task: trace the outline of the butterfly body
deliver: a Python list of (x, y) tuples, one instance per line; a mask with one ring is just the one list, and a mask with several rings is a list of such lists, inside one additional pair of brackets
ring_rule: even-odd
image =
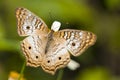
[(27, 65), (30, 66), (36, 67), (40, 66), (44, 69), (43, 70), (49, 73), (53, 74), (55, 73), (57, 69), (64, 67), (70, 62), (70, 53), (74, 56), (78, 56), (82, 54), (86, 49), (94, 44), (96, 40), (96, 35), (91, 32), (80, 30), (71, 29), (57, 30), (59, 29), (58, 26), (55, 30), (51, 29), (53, 30), (48, 29), (47, 25), (43, 22), (43, 20), (38, 17), (34, 14), (28, 10), (24, 8), (17, 8), (16, 12), (16, 16), (18, 21), (18, 34), (21, 36), (27, 36), (21, 43), (21, 47), (23, 52), (25, 56)]

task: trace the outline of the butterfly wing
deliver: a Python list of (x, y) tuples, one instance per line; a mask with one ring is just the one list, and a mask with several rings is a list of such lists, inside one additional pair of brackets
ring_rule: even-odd
[(60, 68), (67, 67), (65, 66), (69, 63), (70, 59), (70, 55), (66, 48), (65, 47), (64, 40), (55, 38), (53, 38), (49, 43), (49, 45), (47, 46), (49, 46), (46, 52), (46, 56), (45, 54), (41, 67), (42, 65), (43, 70), (51, 74), (55, 74), (56, 70)]
[(46, 44), (47, 41), (45, 40), (47, 40), (46, 37), (45, 37), (38, 35), (33, 35), (35, 36), (30, 36), (24, 39), (21, 43), (21, 47), (23, 52), (26, 59), (26, 62), (28, 66), (31, 66), (36, 67), (40, 66), (45, 52), (45, 48)]
[(50, 30), (49, 30), (47, 26), (44, 22), (44, 21), (28, 10), (24, 8), (17, 8), (16, 11), (16, 15), (18, 22), (17, 21), (18, 29), (18, 34), (21, 36), (28, 36), (28, 37), (24, 39), (21, 43), (21, 47), (24, 54), (26, 58), (27, 65), (36, 67), (40, 66), (42, 59), (43, 54), (44, 56), (45, 50), (45, 49), (47, 41), (47, 36)]
[(27, 36), (32, 35), (36, 33), (37, 33), (41, 32), (39, 31), (44, 32), (44, 34), (48, 34), (47, 33), (49, 30), (47, 26), (42, 19), (41, 19), (34, 14), (28, 10), (24, 8), (17, 8), (16, 11), (16, 16), (18, 23), (17, 21), (18, 29), (18, 34), (21, 36)]
[(69, 52), (74, 56), (78, 56), (82, 54), (87, 48), (93, 45), (96, 41), (96, 35), (91, 32), (80, 30), (66, 29), (62, 30), (59, 31), (54, 33), (54, 36), (60, 38), (64, 39), (66, 42), (66, 46)]

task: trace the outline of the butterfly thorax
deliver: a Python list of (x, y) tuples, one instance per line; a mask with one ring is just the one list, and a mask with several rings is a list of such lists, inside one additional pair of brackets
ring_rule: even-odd
[(51, 30), (48, 35), (47, 42), (45, 50), (45, 54), (47, 53), (49, 46), (50, 48), (51, 42), (53, 39), (53, 35), (54, 31), (52, 30)]

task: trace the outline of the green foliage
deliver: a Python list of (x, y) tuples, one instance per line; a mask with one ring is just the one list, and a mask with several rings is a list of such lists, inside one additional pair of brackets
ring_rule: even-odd
[(106, 3), (108, 8), (112, 10), (116, 10), (114, 9), (119, 8), (120, 10), (120, 0), (105, 0)]
[(108, 70), (104, 68), (100, 67), (92, 67), (94, 68), (89, 68), (85, 70), (82, 70), (80, 76), (77, 76), (79, 77), (75, 80), (111, 80), (111, 75), (110, 75)]

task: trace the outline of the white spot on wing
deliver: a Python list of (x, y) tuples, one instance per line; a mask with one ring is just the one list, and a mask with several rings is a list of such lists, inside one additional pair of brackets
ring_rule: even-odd
[(26, 17), (27, 20), (31, 15), (31, 13), (28, 13), (28, 15)]
[(84, 38), (83, 37), (83, 32), (80, 32), (79, 35), (80, 35), (80, 39)]
[[(34, 18), (34, 20), (32, 22), (32, 26), (34, 26), (36, 22), (36, 18)], [(33, 27), (34, 29), (36, 28), (34, 27)]]
[(82, 36), (83, 34), (84, 33), (80, 32), (79, 35)]
[(40, 22), (37, 26), (38, 29), (40, 29), (42, 22)]
[(74, 36), (71, 36), (70, 39), (73, 40), (74, 38)]
[(70, 41), (71, 40), (75, 39), (74, 38), (74, 33), (71, 33)]
[(64, 38), (66, 39), (67, 36), (67, 32), (65, 32)]
[(31, 14), (31, 13), (29, 13), (28, 15), (30, 18)]

